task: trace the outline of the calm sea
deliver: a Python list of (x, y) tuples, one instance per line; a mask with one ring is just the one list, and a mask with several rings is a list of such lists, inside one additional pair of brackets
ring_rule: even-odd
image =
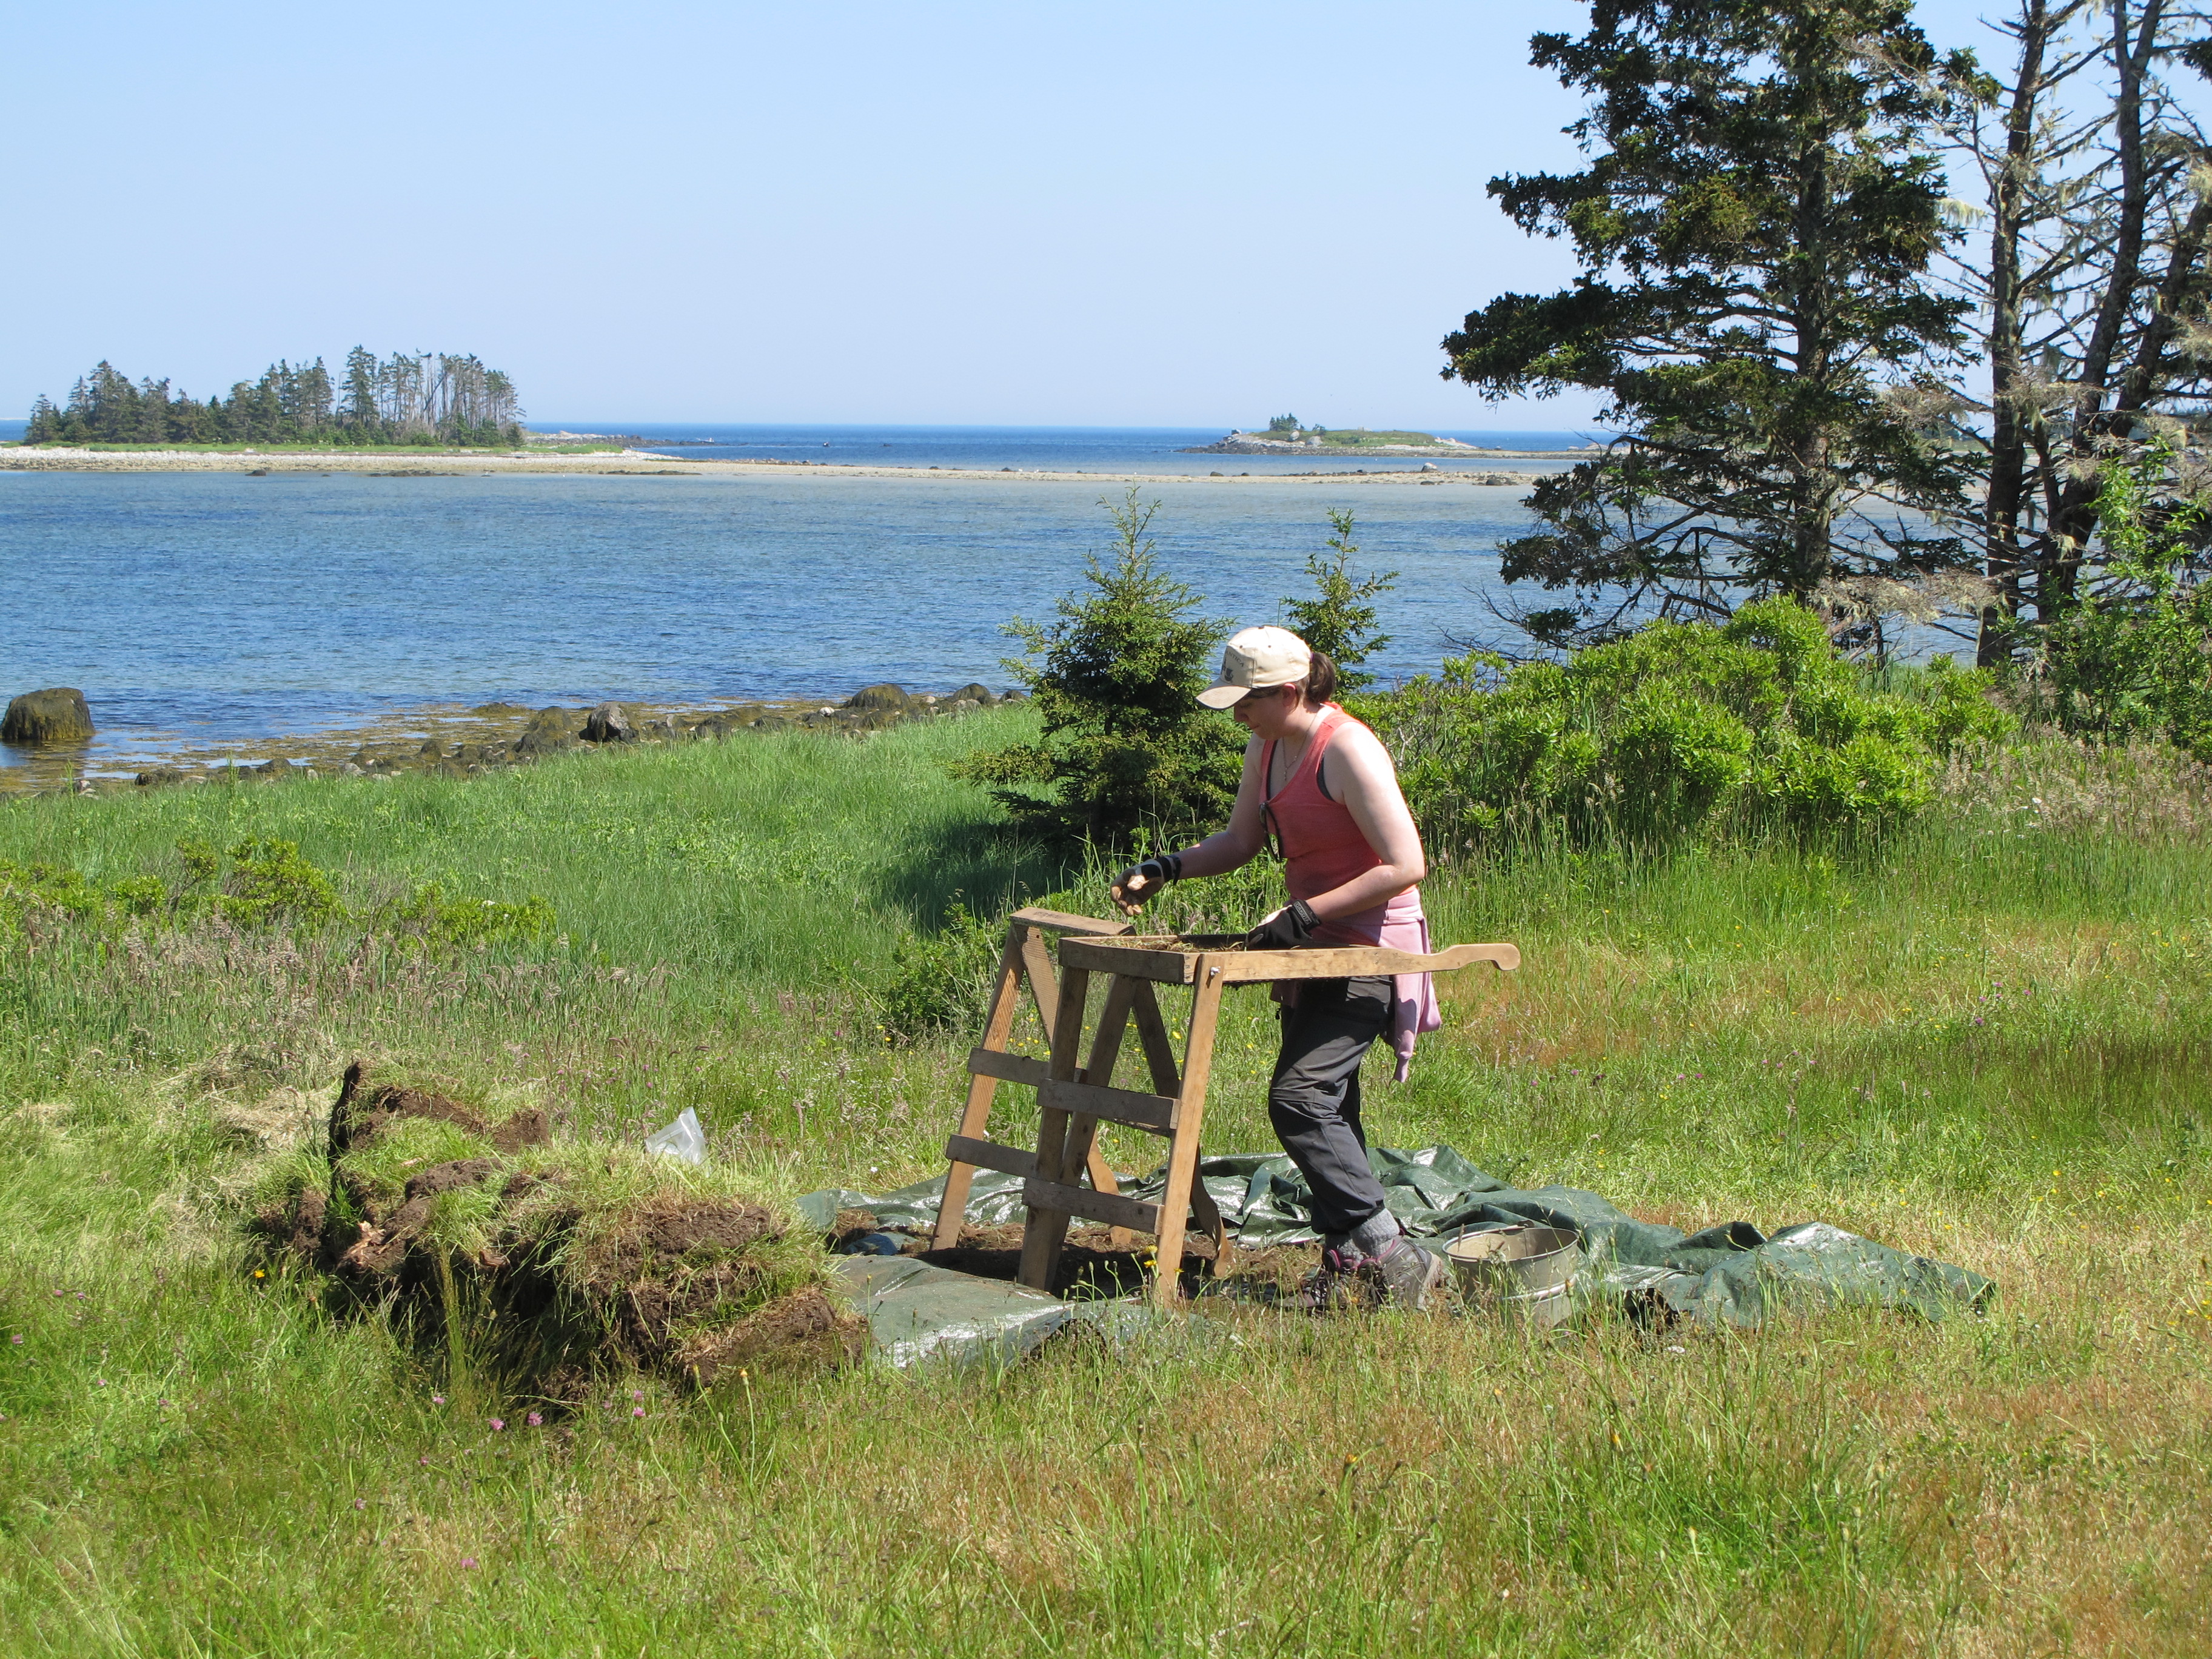
[[(774, 459), (852, 465), (1008, 468), (1012, 470), (1129, 471), (1203, 475), (1216, 471), (1258, 476), (1316, 471), (1419, 470), (1417, 459), (1202, 455), (1183, 452), (1222, 440), (1221, 429), (1130, 428), (1066, 428), (630, 424), (616, 426), (568, 422), (568, 430), (616, 434), (643, 440), (637, 447), (702, 459)], [(1440, 432), (1482, 448), (1513, 451), (1553, 451), (1587, 445), (1599, 434), (1550, 431)], [(1494, 468), (1505, 463), (1491, 456), (1479, 459), (1442, 459), (1437, 465), (1447, 470)], [(532, 422), (542, 431), (561, 423)]]
[[(0, 617), (0, 694), (61, 684), (83, 689), (101, 732), (90, 767), (125, 770), (170, 746), (317, 731), (428, 702), (839, 697), (876, 680), (939, 691), (973, 679), (1003, 686), (1007, 618), (1045, 617), (1112, 537), (1100, 500), (1113, 483), (813, 477), (793, 473), (726, 480), (657, 477), (389, 477), (338, 475), (0, 473), (0, 568), (11, 574)], [(657, 427), (647, 436), (741, 439), (746, 448), (789, 458), (949, 466), (1198, 472), (1144, 490), (1162, 503), (1152, 527), (1170, 569), (1203, 596), (1205, 613), (1241, 624), (1277, 619), (1328, 534), (1328, 507), (1354, 510), (1362, 567), (1400, 573), (1379, 608), (1391, 641), (1374, 665), (1397, 676), (1433, 668), (1462, 641), (1495, 637), (1496, 543), (1526, 524), (1516, 489), (1458, 484), (1431, 489), (1285, 480), (1219, 487), (1206, 471), (1262, 471), (1237, 457), (1175, 456), (1174, 449), (1219, 433)], [(1554, 447), (1578, 434), (1519, 434), (1517, 447)], [(570, 422), (571, 430), (640, 432), (638, 426)], [(729, 442), (676, 453), (746, 453)]]

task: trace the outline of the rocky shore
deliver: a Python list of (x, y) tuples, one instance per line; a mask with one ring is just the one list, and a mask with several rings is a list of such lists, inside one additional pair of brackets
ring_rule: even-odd
[(973, 682), (945, 695), (908, 691), (890, 683), (870, 686), (838, 702), (783, 700), (708, 706), (606, 702), (590, 708), (556, 706), (535, 710), (507, 703), (427, 709), (360, 727), (174, 753), (155, 766), (102, 775), (90, 766), (83, 743), (54, 743), (25, 750), (26, 764), (0, 769), (0, 797), (67, 791), (100, 793), (169, 787), (258, 783), (329, 776), (390, 778), (411, 774), (465, 778), (559, 754), (645, 744), (714, 741), (794, 729), (857, 736), (909, 721), (951, 718), (1024, 697), (1018, 689), (1000, 695)]
[(1585, 459), (1596, 447), (1593, 445), (1569, 450), (1538, 451), (1487, 449), (1443, 437), (1431, 444), (1366, 443), (1353, 445), (1332, 445), (1323, 438), (1274, 439), (1236, 432), (1212, 445), (1185, 447), (1177, 453), (1352, 459), (1425, 459), (1550, 460)]

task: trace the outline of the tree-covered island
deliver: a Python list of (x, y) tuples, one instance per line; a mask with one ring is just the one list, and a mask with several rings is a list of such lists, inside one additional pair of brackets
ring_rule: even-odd
[(25, 444), (221, 445), (235, 443), (347, 447), (520, 447), (526, 440), (516, 390), (510, 378), (471, 355), (396, 354), (386, 360), (357, 345), (346, 357), (342, 377), (334, 380), (319, 356), (310, 365), (271, 364), (256, 381), (238, 381), (228, 392), (198, 400), (165, 378), (136, 382), (103, 361), (75, 385), (66, 403), (58, 408), (43, 393), (33, 404)]
[(1198, 453), (1379, 455), (1472, 454), (1480, 453), (1458, 441), (1412, 430), (1330, 429), (1318, 425), (1306, 426), (1294, 414), (1273, 416), (1263, 434), (1237, 429), (1216, 444), (1188, 447), (1180, 453)]

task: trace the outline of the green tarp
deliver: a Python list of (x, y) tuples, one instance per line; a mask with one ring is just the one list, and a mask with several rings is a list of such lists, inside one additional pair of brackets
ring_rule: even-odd
[[(1410, 1152), (1374, 1147), (1369, 1158), (1394, 1212), (1413, 1236), (1448, 1238), (1463, 1229), (1529, 1221), (1574, 1230), (1588, 1259), (1573, 1290), (1578, 1303), (1610, 1302), (1644, 1319), (1683, 1318), (1709, 1327), (1751, 1328), (1778, 1310), (1869, 1306), (1911, 1311), (1934, 1321), (1984, 1306), (1995, 1291), (1991, 1280), (1955, 1266), (1897, 1250), (1822, 1222), (1796, 1223), (1769, 1236), (1748, 1222), (1735, 1221), (1693, 1233), (1637, 1220), (1598, 1194), (1560, 1186), (1521, 1190), (1490, 1176), (1445, 1145)], [(1254, 1248), (1315, 1241), (1305, 1182), (1285, 1154), (1239, 1154), (1203, 1160), (1199, 1171), (1238, 1243)], [(1071, 1304), (1024, 1291), (996, 1311), (945, 1303), (942, 1319), (952, 1352), (1018, 1356), (1071, 1317)], [(900, 1363), (932, 1350), (935, 1300), (955, 1288), (889, 1270), (925, 1265), (884, 1256), (866, 1303), (879, 1347)], [(839, 1209), (868, 1210), (887, 1233), (925, 1234), (935, 1223), (943, 1177), (879, 1195), (837, 1188), (808, 1194), (798, 1202), (809, 1222), (827, 1234)], [(1018, 1221), (1024, 1213), (1018, 1178), (979, 1170), (974, 1180), (965, 1219), (980, 1227)], [(1164, 1187), (1164, 1171), (1121, 1183), (1129, 1196), (1157, 1200)], [(963, 1274), (943, 1274), (966, 1285), (994, 1285)], [(1031, 1297), (1060, 1314), (1021, 1302)]]
[(1084, 1325), (1115, 1351), (1129, 1352), (1153, 1340), (1206, 1339), (1219, 1334), (1212, 1323), (1166, 1313), (1137, 1299), (1066, 1301), (1012, 1283), (936, 1267), (910, 1257), (860, 1255), (841, 1258), (836, 1265), (848, 1299), (867, 1319), (877, 1352), (901, 1369), (927, 1360), (959, 1365), (1012, 1364), (1072, 1323)]

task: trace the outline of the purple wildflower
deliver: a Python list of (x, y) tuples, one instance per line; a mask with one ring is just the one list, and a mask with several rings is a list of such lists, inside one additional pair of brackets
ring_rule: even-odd
[(497, 1432), (504, 1431), (507, 1425), (503, 1419), (495, 1417), (489, 1419), (489, 1426), (492, 1431)]
[(534, 1428), (542, 1425), (543, 1420), (542, 1415), (537, 1412), (533, 1411), (527, 1413), (526, 1420), (527, 1426)]
[(441, 1406), (447, 1402), (446, 1397), (441, 1394), (434, 1394), (431, 1397), (432, 1403), (436, 1406)]
[(643, 1419), (647, 1414), (643, 1407), (640, 1406), (633, 1407), (632, 1414), (634, 1419)]
[(465, 1570), (475, 1570), (478, 1565), (477, 1559), (473, 1557), (463, 1557), (460, 1562), (461, 1568)]

